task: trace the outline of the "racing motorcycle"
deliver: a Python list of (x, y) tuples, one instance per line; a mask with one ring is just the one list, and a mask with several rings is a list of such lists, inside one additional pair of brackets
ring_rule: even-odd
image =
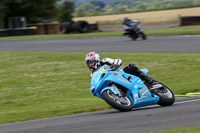
[(127, 28), (124, 28), (124, 33), (123, 34), (133, 39), (134, 40), (135, 40), (140, 37), (141, 38), (144, 40), (148, 39), (147, 38), (143, 31), (137, 26), (137, 23), (132, 23), (134, 24), (131, 24), (125, 27)]
[[(171, 106), (175, 101), (175, 97), (172, 91), (165, 85), (161, 83), (163, 85), (159, 88), (157, 88), (150, 91), (150, 85), (146, 83), (143, 82), (139, 77), (125, 73), (123, 70), (117, 68), (120, 66), (112, 66), (104, 65), (101, 67), (92, 74), (91, 81), (90, 91), (93, 96), (96, 96), (104, 100), (111, 106), (116, 109), (122, 111), (128, 111), (132, 110), (132, 108), (142, 107), (150, 105), (157, 104), (161, 106)], [(148, 69), (145, 68), (140, 70), (146, 75), (148, 74)]]

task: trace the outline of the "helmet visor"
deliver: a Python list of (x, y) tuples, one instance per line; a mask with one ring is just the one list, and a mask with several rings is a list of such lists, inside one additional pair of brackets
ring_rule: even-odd
[(87, 63), (89, 67), (91, 67), (95, 65), (96, 61), (88, 61)]

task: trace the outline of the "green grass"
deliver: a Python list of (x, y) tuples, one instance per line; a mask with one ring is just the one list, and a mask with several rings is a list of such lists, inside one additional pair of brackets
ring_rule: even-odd
[(77, 34), (79, 33), (75, 34), (76, 33), (72, 34), (65, 34), (49, 35), (34, 35), (22, 36), (6, 37), (0, 37), (0, 40), (14, 40), (29, 39), (54, 39), (69, 38), (85, 38), (100, 37), (109, 37), (118, 36), (122, 36), (122, 33), (120, 32), (93, 32), (95, 33), (91, 33)]
[(198, 127), (184, 128), (177, 129), (165, 130), (161, 131), (157, 131), (145, 132), (146, 133), (199, 133), (200, 131), (200, 126)]
[(191, 26), (187, 27), (178, 27), (174, 28), (158, 29), (150, 30), (146, 30), (147, 35), (199, 35), (200, 33), (200, 26)]
[[(85, 53), (54, 52), (0, 52), (0, 123), (6, 123), (29, 120), (52, 117), (90, 111), (101, 110), (110, 108), (104, 101), (91, 95), (89, 90), (90, 84), (90, 79), (89, 77), (90, 73), (84, 61)], [(123, 66), (129, 63), (135, 63), (141, 68), (147, 67), (150, 71), (149, 75), (157, 80), (158, 80), (169, 86), (175, 94), (184, 94), (188, 92), (198, 92), (200, 87), (199, 81), (200, 77), (200, 54), (163, 54), (119, 53), (100, 53), (101, 57), (121, 58), (124, 61)]]
[[(50, 35), (35, 35), (23, 36), (5, 37), (0, 37), (0, 40), (10, 40), (27, 39), (52, 39), (69, 38), (82, 38), (99, 37), (112, 37), (123, 36), (122, 33), (123, 32), (94, 32), (94, 33), (76, 34), (68, 34)], [(144, 32), (148, 35), (199, 35), (200, 33), (200, 28), (199, 26), (195, 26), (193, 27), (181, 27), (167, 28), (163, 29), (145, 30)]]

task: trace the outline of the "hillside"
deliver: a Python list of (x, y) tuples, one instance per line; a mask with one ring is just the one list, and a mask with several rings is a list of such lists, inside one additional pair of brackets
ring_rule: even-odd
[(110, 14), (129, 13), (137, 12), (152, 11), (158, 10), (175, 9), (181, 8), (196, 7), (200, 7), (200, 1), (198, 0), (189, 0), (191, 1), (185, 0), (180, 0), (176, 1), (172, 0), (127, 0), (73, 0), (75, 7), (74, 17), (90, 16), (103, 15)]
[[(98, 23), (101, 30), (106, 31), (110, 30), (107, 26), (112, 25), (116, 26), (111, 29), (111, 30), (115, 30), (122, 29), (121, 22), (122, 24), (123, 16), (127, 15), (132, 19), (136, 19), (140, 21), (141, 21), (141, 27), (144, 29), (154, 29), (158, 28), (175, 27), (180, 25), (180, 16), (184, 16), (182, 17), (189, 16), (200, 16), (200, 7), (195, 7), (193, 8), (175, 9), (171, 10), (153, 11), (134, 13), (115, 14), (111, 15), (94, 16), (78, 17), (73, 18), (74, 21), (84, 20), (90, 23)], [(103, 30), (102, 28), (103, 26)]]

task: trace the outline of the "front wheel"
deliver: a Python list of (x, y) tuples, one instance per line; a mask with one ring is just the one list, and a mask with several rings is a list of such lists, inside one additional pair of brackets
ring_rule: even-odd
[(156, 91), (156, 95), (158, 95), (160, 99), (159, 98), (158, 104), (161, 106), (171, 106), (175, 101), (175, 97), (172, 91), (166, 86), (162, 84), (164, 86)]
[(141, 33), (142, 39), (145, 40), (147, 39), (146, 35), (142, 32)]
[(105, 90), (102, 94), (102, 96), (106, 102), (114, 108), (119, 110), (122, 111), (128, 111), (132, 110), (132, 104), (130, 100), (127, 96), (122, 96), (116, 95), (110, 90)]

